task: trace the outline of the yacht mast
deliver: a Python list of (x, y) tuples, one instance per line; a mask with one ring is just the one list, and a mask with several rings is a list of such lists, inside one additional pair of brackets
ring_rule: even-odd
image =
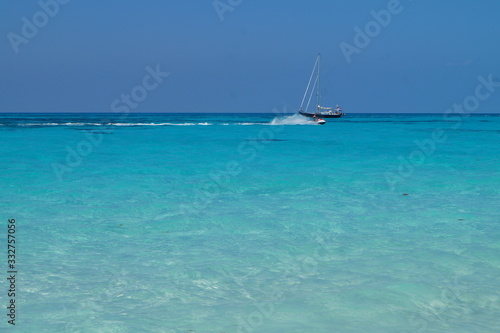
[(316, 103), (317, 107), (316, 108), (316, 112), (319, 110), (320, 106), (319, 102), (320, 98), (320, 59), (321, 55), (319, 54), (318, 53), (317, 62), (318, 63), (317, 70), (317, 84), (316, 99)]

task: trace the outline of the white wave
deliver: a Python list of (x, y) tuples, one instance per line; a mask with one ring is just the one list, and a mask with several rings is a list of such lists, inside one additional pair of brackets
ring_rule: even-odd
[(61, 125), (58, 123), (19, 123), (21, 124), (17, 124), (17, 126), (56, 126)]
[(69, 122), (71, 123), (22, 123), (15, 125), (18, 126), (101, 126), (106, 124), (100, 123), (73, 123)]
[(296, 114), (288, 116), (275, 117), (269, 124), (272, 125), (316, 125), (316, 122), (299, 114)]
[(206, 122), (202, 123), (169, 123), (170, 126), (207, 126), (214, 125), (211, 123)]
[(83, 122), (79, 121), (71, 122), (62, 122), (58, 123), (54, 122), (39, 122), (21, 123), (15, 126), (19, 126), (41, 127), (45, 126), (49, 127), (56, 126), (73, 126), (77, 127), (88, 126), (121, 127), (158, 126), (210, 126), (214, 125), (225, 126), (246, 126), (279, 125), (316, 125), (315, 121), (300, 115), (292, 115), (288, 116), (283, 116), (275, 117), (271, 122), (239, 122), (231, 123), (225, 122), (221, 123), (199, 122), (186, 122), (182, 123), (172, 122), (97, 122)]
[[(102, 126), (107, 124), (101, 123), (82, 123), (80, 122), (74, 123), (68, 122), (70, 123), (61, 123), (56, 125), (67, 126)], [(50, 125), (49, 123), (48, 125)]]
[[(54, 123), (25, 123), (17, 124), (17, 126), (196, 126), (198, 125), (203, 126), (207, 126), (214, 124), (206, 122), (200, 123), (141, 123), (93, 123), (95, 122), (90, 123), (74, 122), (58, 123)], [(5, 124), (0, 124), (2, 127)]]
[(111, 126), (208, 126), (213, 125), (212, 123), (204, 122), (200, 123), (114, 123), (108, 124)]
[(111, 126), (165, 126), (174, 125), (176, 124), (170, 123), (111, 123), (106, 125)]

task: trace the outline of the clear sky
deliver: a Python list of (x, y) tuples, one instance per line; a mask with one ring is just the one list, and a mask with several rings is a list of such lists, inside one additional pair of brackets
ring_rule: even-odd
[[(272, 112), (273, 108), (297, 111), (317, 53), (322, 53), (323, 104), (340, 104), (346, 112), (442, 112), (475, 92), (479, 75), (492, 76), (500, 81), (500, 0), (401, 0), (397, 6), (397, 0), (310, 0), (306, 1), (232, 0), (205, 1), (169, 0), (18, 0), (0, 0), (0, 112), (111, 112), (114, 100), (116, 108), (126, 102), (120, 98), (133, 92), (136, 100), (129, 100), (135, 112)], [(500, 112), (500, 87), (482, 103), (478, 112)], [(356, 38), (356, 27), (372, 36)], [(152, 78), (150, 71), (169, 73)], [(371, 11), (379, 14), (379, 24)]]

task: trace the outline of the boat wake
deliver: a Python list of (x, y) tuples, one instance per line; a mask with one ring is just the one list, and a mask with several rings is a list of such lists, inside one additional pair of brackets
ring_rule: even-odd
[(282, 116), (274, 118), (270, 123), (270, 125), (316, 125), (316, 122), (303, 116), (298, 114), (293, 114), (295, 115), (286, 116)]

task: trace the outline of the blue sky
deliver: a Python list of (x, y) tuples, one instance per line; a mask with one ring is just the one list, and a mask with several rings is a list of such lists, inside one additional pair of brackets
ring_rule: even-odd
[[(286, 1), (242, 0), (219, 0), (219, 14), (212, 1), (158, 0), (131, 1), (127, 0), (86, 1), (68, 0), (15, 1), (0, 0), (0, 112), (110, 112), (112, 103), (123, 95), (141, 92), (147, 67), (169, 73), (154, 89), (148, 90), (134, 108), (134, 112), (272, 112), (273, 108), (295, 111), (299, 105), (317, 53), (322, 53), (323, 104), (340, 104), (346, 112), (442, 112), (475, 92), (478, 76), (491, 74), (500, 81), (500, 27), (498, 20), (500, 1), (444, 0), (403, 0), (396, 6), (397, 0)], [(373, 28), (369, 44), (361, 47), (347, 59), (340, 46), (348, 44), (355, 47), (355, 27), (365, 31), (367, 24)], [(482, 103), (478, 112), (500, 112), (500, 89)], [(375, 23), (372, 11), (378, 12), (395, 7), (388, 24)], [(32, 24), (38, 19), (36, 35), (25, 37), (23, 30), (26, 20)], [(56, 2), (59, 8), (52, 16), (42, 13), (41, 3), (54, 12)]]

